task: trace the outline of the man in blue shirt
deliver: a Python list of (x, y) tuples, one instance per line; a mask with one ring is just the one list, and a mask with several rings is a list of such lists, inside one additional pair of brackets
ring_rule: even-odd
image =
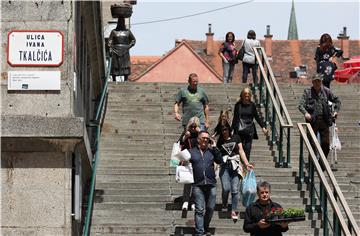
[(216, 200), (216, 183), (214, 167), (214, 162), (221, 165), (222, 161), (220, 151), (216, 148), (216, 144), (214, 141), (210, 142), (210, 134), (206, 131), (201, 131), (198, 136), (198, 146), (190, 149), (191, 158), (190, 161), (192, 165), (194, 178), (193, 191), (193, 195), (195, 203), (195, 235), (204, 235), (202, 234), (210, 235), (209, 228), (210, 222), (214, 211)]

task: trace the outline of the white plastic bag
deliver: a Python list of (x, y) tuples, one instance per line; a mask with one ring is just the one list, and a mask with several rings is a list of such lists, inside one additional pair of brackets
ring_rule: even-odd
[(341, 148), (341, 143), (338, 136), (336, 129), (336, 126), (334, 125), (329, 129), (331, 129), (332, 139), (330, 145), (330, 149), (333, 150), (339, 150), (340, 152)]
[(173, 144), (173, 145), (170, 161), (170, 167), (176, 167), (178, 166), (180, 161), (177, 155), (181, 152), (180, 143), (181, 142), (177, 142)]
[(176, 182), (178, 183), (189, 184), (194, 183), (193, 171), (192, 166), (190, 163), (189, 165), (185, 166), (177, 166), (176, 169), (176, 173), (175, 178), (176, 176)]
[(189, 151), (186, 149), (183, 150), (176, 154), (177, 159), (181, 161), (189, 161), (191, 159), (191, 155)]

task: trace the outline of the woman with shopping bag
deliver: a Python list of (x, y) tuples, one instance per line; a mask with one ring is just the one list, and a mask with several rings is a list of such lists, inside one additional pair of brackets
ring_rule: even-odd
[[(200, 121), (198, 117), (192, 117), (189, 121), (186, 127), (186, 128), (182, 134), (179, 139), (182, 152), (188, 152), (186, 156), (190, 156), (189, 152), (187, 151), (194, 147), (198, 144), (197, 141), (198, 134), (200, 131)], [(195, 205), (191, 199), (192, 187), (191, 183), (184, 183), (183, 196), (183, 202), (182, 209), (183, 211), (187, 211), (189, 206), (189, 202), (190, 202), (191, 210), (195, 210)], [(181, 154), (179, 154), (181, 159), (180, 165), (185, 167), (186, 168), (180, 167), (184, 170), (183, 171), (192, 169), (191, 165), (188, 160), (184, 159), (184, 157), (182, 157), (184, 153)]]
[(248, 161), (244, 152), (241, 141), (239, 136), (235, 134), (231, 136), (231, 127), (228, 125), (224, 125), (221, 130), (221, 138), (217, 145), (221, 153), (224, 162), (220, 166), (220, 176), (222, 187), (222, 210), (227, 211), (228, 209), (228, 196), (231, 191), (231, 218), (234, 220), (238, 220), (239, 210), (238, 212), (239, 189), (240, 179), (242, 179), (244, 175), (243, 164), (248, 171), (254, 168)]

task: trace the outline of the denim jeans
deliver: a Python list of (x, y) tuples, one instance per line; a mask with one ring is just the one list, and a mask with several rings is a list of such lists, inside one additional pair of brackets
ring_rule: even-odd
[(223, 77), (224, 83), (231, 83), (233, 78), (234, 68), (235, 64), (229, 63), (222, 62), (224, 63), (222, 63), (223, 69)]
[(239, 187), (240, 177), (237, 172), (238, 171), (233, 171), (232, 168), (231, 164), (223, 164), (221, 166), (219, 175), (221, 180), (222, 188), (222, 202), (223, 206), (227, 206), (229, 193), (231, 192), (232, 201), (231, 199), (232, 208), (232, 211), (238, 211), (237, 207), (239, 198)]
[(251, 68), (252, 71), (253, 81), (254, 86), (257, 85), (258, 81), (257, 72), (258, 64), (251, 64), (243, 62), (242, 64), (243, 66), (242, 83), (247, 83), (247, 78)]
[(203, 235), (209, 228), (210, 222), (212, 218), (215, 206), (216, 200), (216, 186), (208, 185), (203, 185), (199, 186), (193, 185), (193, 194), (195, 205), (195, 235)]

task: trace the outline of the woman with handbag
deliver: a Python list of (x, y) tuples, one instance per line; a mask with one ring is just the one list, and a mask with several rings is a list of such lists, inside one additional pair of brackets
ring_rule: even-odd
[(235, 105), (234, 110), (234, 114), (232, 124), (232, 128), (234, 131), (234, 133), (239, 135), (246, 155), (247, 159), (250, 160), (250, 156), (252, 144), (252, 139), (258, 139), (256, 128), (253, 120), (255, 119), (262, 129), (264, 135), (268, 135), (268, 131), (265, 127), (263, 122), (258, 113), (255, 103), (251, 101), (251, 96), (252, 96), (250, 88), (244, 88), (240, 94), (240, 99)]
[(260, 47), (260, 42), (256, 39), (256, 35), (255, 31), (251, 30), (249, 30), (247, 35), (247, 39), (244, 39), (244, 41), (242, 47), (244, 47), (244, 53), (242, 61), (243, 69), (242, 79), (242, 83), (247, 83), (247, 78), (251, 68), (252, 71), (253, 81), (254, 86), (258, 85), (257, 84), (257, 71), (258, 65), (255, 60), (255, 54), (253, 48), (254, 47)]
[[(180, 140), (181, 150), (188, 149), (188, 150), (194, 147), (198, 144), (197, 140), (198, 134), (200, 131), (200, 121), (198, 117), (191, 117), (184, 131), (181, 135), (179, 139)], [(194, 202), (189, 200), (191, 200), (192, 184), (184, 184), (183, 193), (183, 203), (182, 208), (183, 212), (188, 210), (189, 202), (191, 202), (191, 210), (194, 210), (195, 208)], [(182, 161), (180, 164), (183, 165), (189, 165), (189, 162)]]
[(238, 205), (239, 195), (240, 178), (242, 179), (244, 175), (243, 172), (243, 165), (249, 170), (253, 169), (253, 166), (249, 163), (244, 151), (242, 145), (240, 138), (237, 134), (231, 135), (232, 131), (230, 125), (225, 125), (221, 127), (221, 132), (219, 140), (216, 147), (220, 150), (223, 162), (220, 166), (220, 172), (219, 174), (221, 182), (222, 188), (222, 210), (227, 212), (228, 206), (228, 196), (231, 191), (231, 218), (234, 220), (238, 220), (239, 211), (237, 205)]
[(224, 83), (230, 83), (232, 82), (235, 64), (237, 63), (237, 51), (235, 47), (234, 40), (235, 42), (235, 36), (233, 32), (228, 32), (225, 37), (225, 42), (221, 44), (218, 54), (222, 59), (223, 73), (223, 77)]

